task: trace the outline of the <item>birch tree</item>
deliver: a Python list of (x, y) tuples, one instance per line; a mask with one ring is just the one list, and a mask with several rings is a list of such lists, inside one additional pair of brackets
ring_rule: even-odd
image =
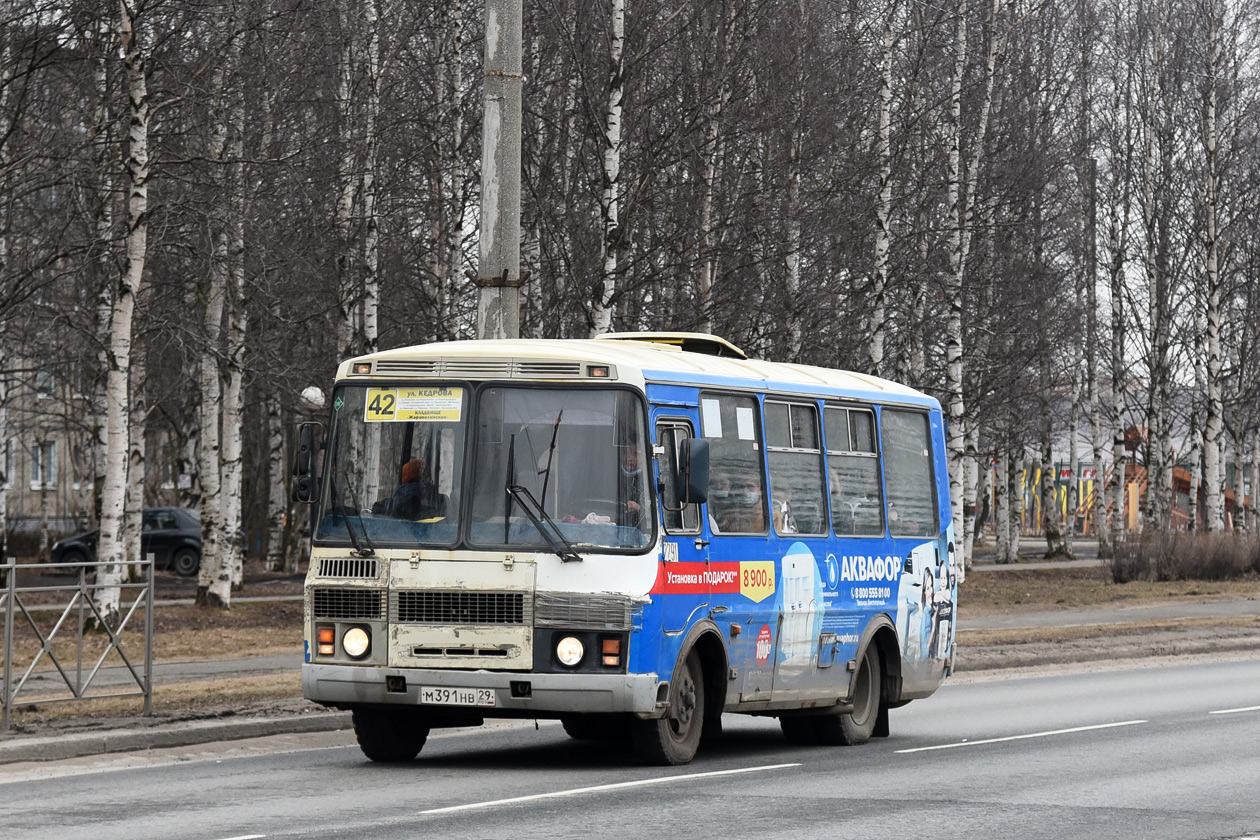
[[(967, 435), (964, 384), (963, 316), (966, 268), (971, 239), (972, 215), (992, 104), (998, 54), (997, 34), (993, 29), (998, 9), (996, 0), (991, 7), (988, 19), (990, 32), (986, 60), (984, 93), (981, 100), (979, 121), (974, 136), (970, 165), (964, 172), (962, 155), (963, 151), (962, 92), (967, 56), (967, 26), (968, 0), (959, 0), (957, 11), (954, 72), (950, 100), (947, 227), (950, 237), (950, 270), (947, 277), (945, 295), (949, 307), (946, 325), (946, 385), (949, 421), (947, 439), (952, 509), (955, 538), (961, 542), (966, 528), (964, 521), (964, 483)], [(964, 569), (971, 559), (964, 556)]]
[[(9, 35), (9, 27), (16, 23), (15, 0), (0, 0), (0, 60), (0, 281), (6, 284), (10, 273), (9, 246), (10, 213), (6, 209), (10, 204), (7, 198), (10, 186), (10, 177), (13, 118), (11, 110), (13, 83), (13, 49)], [(0, 447), (5, 447), (0, 453), (0, 563), (7, 563), (8, 507), (8, 487), (10, 482), (8, 456), (9, 427), (8, 404), (10, 366), (7, 329), (8, 317), (0, 316)]]
[(1205, 529), (1210, 533), (1224, 526), (1224, 500), (1221, 464), (1221, 446), (1224, 418), (1222, 387), (1223, 357), (1221, 341), (1221, 283), (1219, 215), (1220, 181), (1218, 162), (1220, 135), (1217, 110), (1223, 48), (1222, 42), (1223, 4), (1220, 0), (1204, 0), (1202, 9), (1207, 18), (1205, 82), (1202, 123), (1204, 165), (1205, 269), (1204, 311), (1205, 329), (1204, 337), (1206, 389), (1206, 416), (1202, 431), (1205, 494)]
[(339, 358), (376, 351), (378, 336), (378, 308), (380, 291), (376, 176), (380, 98), (380, 24), (377, 0), (338, 0), (337, 7), (343, 43), (339, 67), (339, 144), (337, 217), (339, 298), (338, 343)]
[(608, 96), (604, 119), (602, 167), (603, 186), (600, 204), (601, 250), (601, 281), (599, 294), (593, 307), (591, 332), (592, 336), (611, 331), (613, 314), (613, 301), (617, 288), (617, 257), (620, 246), (620, 183), (621, 163), (622, 103), (624, 92), (625, 0), (611, 0), (611, 16), (609, 34), (609, 69)]
[[(201, 561), (196, 601), (199, 606), (229, 608), (231, 595), (231, 569), (228, 551), (223, 486), (223, 463), (222, 440), (224, 416), (221, 356), (223, 321), (232, 273), (231, 240), (233, 230), (230, 180), (229, 139), (231, 125), (228, 119), (218, 119), (213, 126), (207, 150), (207, 158), (218, 163), (219, 185), (211, 214), (211, 251), (204, 290), (202, 344), (199, 367), (200, 409), (199, 415), (198, 472), (201, 487), (200, 512), (202, 531)], [(226, 61), (216, 66), (212, 88), (225, 103), (232, 69)], [(233, 56), (233, 48), (229, 46), (227, 56)]]
[(872, 276), (872, 289), (870, 347), (871, 371), (877, 376), (885, 376), (885, 336), (886, 324), (885, 295), (888, 282), (892, 193), (892, 165), (891, 122), (895, 33), (899, 3), (891, 0), (883, 16), (877, 146), (879, 165), (879, 189), (876, 205), (874, 264)]
[(147, 251), (150, 106), (146, 78), (147, 47), (136, 0), (119, 0), (118, 32), (129, 99), (129, 130), (126, 157), (128, 203), (127, 208), (126, 268), (116, 287), (111, 315), (107, 378), (107, 433), (108, 445), (97, 553), (101, 565), (97, 576), (96, 607), (105, 624), (115, 627), (119, 620), (120, 585), (125, 559), (121, 537), (126, 498), (128, 430), (128, 375), (131, 363), (132, 327), (136, 300), (141, 288)]
[[(245, 534), (242, 520), (243, 464), (242, 460), (244, 421), (243, 398), (247, 321), (245, 278), (245, 232), (246, 202), (244, 176), (245, 98), (240, 70), (242, 37), (238, 34), (230, 40), (225, 64), (232, 77), (226, 83), (224, 107), (227, 136), (225, 151), (226, 159), (221, 200), (225, 206), (225, 220), (227, 286), (225, 303), (226, 329), (226, 375), (223, 388), (222, 503), (221, 512), (223, 520), (222, 568), (211, 586), (210, 597), (219, 601), (225, 608), (230, 606), (231, 590), (242, 587), (245, 546)], [(240, 33), (242, 21), (238, 10), (231, 22), (234, 32)]]

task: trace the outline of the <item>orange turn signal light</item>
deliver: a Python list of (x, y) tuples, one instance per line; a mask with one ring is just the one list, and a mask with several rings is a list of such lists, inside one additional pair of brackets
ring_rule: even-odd
[(335, 652), (335, 629), (331, 627), (319, 627), (317, 630), (317, 652), (319, 655), (332, 656)]
[(620, 662), (621, 640), (614, 638), (606, 638), (601, 640), (602, 663), (606, 666), (619, 666)]

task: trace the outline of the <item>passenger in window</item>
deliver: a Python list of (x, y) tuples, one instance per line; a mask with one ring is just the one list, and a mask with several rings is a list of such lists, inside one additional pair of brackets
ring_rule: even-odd
[(726, 525), (722, 526), (722, 531), (744, 533), (760, 533), (765, 531), (765, 518), (761, 498), (761, 490), (752, 476), (740, 476), (731, 481), (731, 502)]
[(774, 485), (772, 489), (773, 508), (772, 516), (776, 532), (782, 534), (798, 533), (797, 523), (793, 513), (790, 498), (790, 488), (780, 485)]
[(879, 513), (880, 496), (875, 474), (852, 470), (843, 474), (837, 465), (829, 473), (830, 496), (836, 531), (840, 535), (849, 534), (868, 535), (882, 531)]

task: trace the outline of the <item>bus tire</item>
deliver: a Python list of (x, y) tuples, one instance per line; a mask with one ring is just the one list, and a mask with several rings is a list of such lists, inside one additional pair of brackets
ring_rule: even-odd
[(412, 760), (418, 755), (427, 739), (430, 728), (417, 709), (403, 707), (397, 708), (357, 708), (352, 711), (352, 721), (356, 739), (364, 755), (374, 762), (403, 762)]
[(645, 763), (656, 765), (679, 765), (689, 763), (697, 751), (704, 726), (705, 710), (704, 679), (699, 653), (693, 648), (677, 669), (671, 682), (669, 708), (662, 718), (651, 720), (636, 720), (632, 733), (632, 739), (636, 752)]
[(865, 651), (859, 663), (854, 679), (852, 694), (853, 712), (825, 715), (785, 715), (780, 717), (780, 725), (785, 738), (791, 744), (803, 746), (817, 745), (826, 746), (841, 746), (863, 744), (874, 734), (880, 711), (880, 667), (878, 653), (872, 644)]
[(854, 678), (853, 688), (850, 694), (853, 711), (839, 715), (839, 744), (844, 745), (856, 745), (866, 743), (874, 734), (880, 713), (882, 677), (879, 656), (875, 644), (870, 644), (865, 650)]

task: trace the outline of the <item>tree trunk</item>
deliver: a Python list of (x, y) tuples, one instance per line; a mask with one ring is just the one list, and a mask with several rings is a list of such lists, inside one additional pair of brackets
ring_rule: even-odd
[(1080, 390), (1083, 385), (1081, 377), (1073, 377), (1073, 384), (1071, 414), (1069, 425), (1069, 464), (1070, 476), (1067, 488), (1066, 505), (1067, 522), (1063, 530), (1065, 549), (1069, 555), (1074, 554), (1074, 538), (1076, 531), (1076, 512), (1079, 505), (1079, 485), (1080, 465), (1078, 447), (1078, 419), (1080, 407)]
[[(1203, 428), (1203, 447), (1205, 498), (1205, 531), (1212, 532), (1223, 526), (1224, 495), (1222, 490), (1221, 447), (1224, 417), (1222, 390), (1223, 358), (1221, 336), (1220, 234), (1218, 228), (1219, 201), (1217, 91), (1220, 57), (1219, 0), (1205, 0), (1205, 10), (1208, 16), (1208, 41), (1206, 45), (1208, 86), (1203, 120), (1205, 163), (1205, 203), (1206, 287), (1205, 292), (1206, 344), (1206, 417)], [(1241, 481), (1237, 481), (1236, 495), (1241, 493)]]
[[(1250, 491), (1249, 498), (1250, 504), (1247, 508), (1247, 530), (1253, 533), (1260, 532), (1260, 511), (1257, 510), (1260, 499), (1260, 431), (1253, 428), (1250, 437), (1250, 445), (1249, 450), (1251, 455), (1250, 472)], [(3, 505), (0, 503), (0, 517), (3, 517)], [(3, 541), (3, 529), (0, 529), (0, 541)]]
[[(222, 489), (222, 451), (221, 447), (223, 398), (220, 367), (221, 333), (230, 273), (230, 210), (223, 198), (229, 190), (230, 177), (224, 177), (220, 198), (212, 214), (212, 246), (205, 295), (199, 381), (200, 395), (200, 442), (198, 454), (201, 495), (202, 557), (199, 574), (196, 601), (199, 606), (230, 607), (230, 567), (225, 561), (226, 544)], [(216, 125), (210, 141), (209, 159), (225, 167), (228, 144), (229, 124), (225, 120)], [(217, 68), (213, 88), (223, 94), (229, 75), (226, 62)]]
[(1023, 490), (1025, 485), (1025, 460), (1022, 446), (1012, 449), (1011, 460), (1011, 467), (1008, 477), (1008, 495), (1010, 502), (1008, 511), (1010, 527), (1009, 555), (1008, 562), (1017, 562), (1019, 557), (1022, 528), (1025, 507)]
[(994, 490), (995, 504), (993, 514), (995, 537), (995, 559), (997, 563), (1004, 564), (1012, 561), (1011, 544), (1011, 524), (1010, 509), (1012, 502), (1010, 479), (1011, 462), (1009, 448), (1005, 442), (1000, 442), (998, 450)]
[[(114, 214), (114, 164), (110, 157), (114, 151), (112, 97), (109, 76), (109, 57), (113, 49), (114, 34), (107, 15), (102, 13), (93, 58), (93, 92), (96, 98), (91, 141), (93, 150), (93, 175), (96, 180), (92, 212), (93, 239), (89, 261), (96, 291), (96, 335), (105, 336), (109, 335), (116, 273), (112, 261)], [(92, 478), (92, 506), (94, 517), (99, 519), (108, 447), (107, 430), (107, 372), (109, 368), (108, 347), (102, 342), (97, 353), (99, 371), (93, 381)]]
[[(211, 595), (218, 598), (224, 607), (230, 607), (231, 592), (242, 587), (245, 546), (244, 529), (242, 518), (243, 466), (242, 460), (244, 415), (242, 387), (245, 363), (247, 320), (245, 281), (245, 217), (247, 213), (244, 178), (244, 156), (245, 106), (241, 80), (230, 80), (226, 98), (228, 120), (227, 161), (222, 199), (225, 204), (228, 286), (225, 303), (227, 350), (222, 412), (223, 424), (221, 510), (223, 521), (222, 567), (217, 580), (211, 585)], [(239, 67), (240, 39), (234, 37), (225, 60), (230, 70)]]
[[(970, 559), (973, 553), (975, 538), (975, 525), (977, 505), (979, 429), (973, 422), (968, 422), (966, 435), (967, 445), (964, 463), (963, 501), (964, 517), (964, 525), (961, 541), (964, 557)], [(966, 564), (957, 569), (960, 582), (965, 579)]]
[[(986, 68), (986, 84), (969, 168), (964, 175), (962, 167), (962, 139), (963, 133), (961, 101), (967, 54), (967, 0), (959, 0), (955, 45), (955, 59), (950, 106), (950, 146), (947, 177), (949, 206), (947, 228), (950, 235), (950, 268), (945, 291), (948, 310), (945, 333), (946, 347), (946, 391), (949, 422), (947, 438), (953, 525), (957, 540), (964, 531), (964, 476), (966, 448), (965, 428), (963, 320), (966, 265), (970, 246), (972, 213), (984, 151), (992, 104), (997, 58), (997, 35), (995, 28), (998, 3), (994, 0), (988, 19), (989, 39)], [(964, 569), (971, 559), (964, 555), (962, 562)]]
[(51, 449), (46, 438), (42, 437), (36, 439), (35, 446), (39, 467), (39, 521), (37, 555), (40, 564), (49, 562), (50, 540), (49, 535), (50, 501), (50, 490), (48, 477), (52, 469), (50, 454)]
[[(133, 562), (148, 559), (142, 555), (143, 510), (145, 505), (144, 495), (147, 469), (145, 436), (148, 407), (144, 386), (147, 374), (147, 357), (143, 348), (138, 346), (133, 351), (130, 378), (130, 388), (132, 396), (130, 414), (127, 507), (124, 530), (125, 555)], [(139, 579), (139, 567), (131, 566), (127, 578)]]
[(890, 221), (892, 198), (892, 170), (891, 121), (894, 43), (894, 30), (897, 7), (897, 0), (890, 0), (884, 17), (877, 144), (879, 164), (879, 191), (876, 203), (876, 222), (872, 284), (870, 344), (871, 372), (877, 376), (886, 376), (885, 366), (886, 296), (890, 242)]
[[(7, 561), (8, 504), (8, 494), (7, 489), (10, 482), (8, 471), (11, 467), (8, 456), (9, 448), (8, 390), (7, 377), (0, 375), (0, 564)], [(7, 370), (9, 363), (5, 322), (0, 319), (0, 370)], [(4, 233), (0, 230), (0, 271), (7, 265), (8, 240)], [(0, 145), (0, 156), (4, 148)]]
[(622, 132), (622, 106), (624, 88), (625, 0), (611, 0), (611, 8), (608, 97), (605, 111), (602, 164), (603, 187), (600, 201), (601, 253), (601, 276), (600, 291), (592, 309), (591, 336), (611, 332), (614, 313), (613, 300), (617, 290), (618, 253), (621, 246), (620, 211)]
[(125, 269), (115, 292), (110, 323), (107, 382), (107, 453), (97, 554), (102, 565), (97, 574), (97, 608), (106, 625), (116, 626), (120, 618), (119, 605), (123, 565), (126, 561), (121, 537), (126, 497), (128, 430), (128, 376), (131, 360), (133, 318), (144, 270), (147, 248), (147, 231), (149, 159), (148, 134), (150, 115), (146, 73), (147, 54), (142, 31), (137, 20), (138, 3), (134, 0), (120, 0), (119, 32), (130, 107), (129, 132), (126, 165), (128, 188), (128, 228)]
[(268, 483), (267, 554), (265, 567), (269, 571), (290, 571), (284, 536), (290, 505), (286, 484), (288, 472), (286, 468), (284, 424), (280, 398), (273, 393), (265, 399), (265, 420), (268, 445)]

